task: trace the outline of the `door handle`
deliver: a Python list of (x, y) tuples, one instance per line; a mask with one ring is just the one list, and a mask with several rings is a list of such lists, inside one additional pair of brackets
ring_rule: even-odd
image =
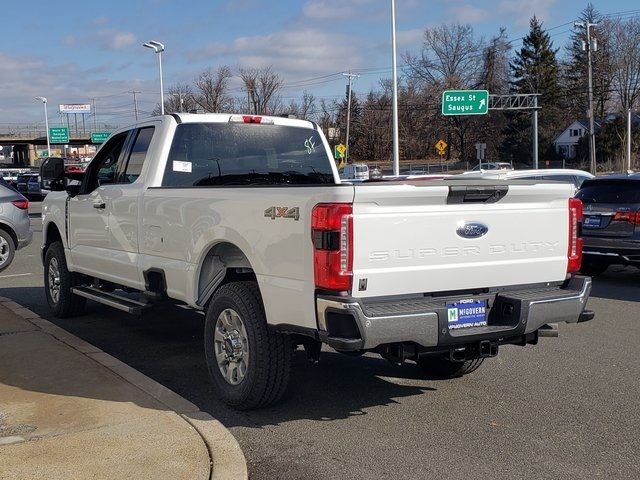
[(106, 205), (104, 202), (99, 202), (101, 203), (95, 203), (93, 204), (93, 208), (98, 209), (105, 209)]

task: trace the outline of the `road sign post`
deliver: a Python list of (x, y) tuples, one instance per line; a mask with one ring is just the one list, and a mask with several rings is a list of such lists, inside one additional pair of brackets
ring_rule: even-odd
[(489, 92), (486, 90), (447, 90), (442, 93), (442, 114), (446, 116), (453, 115), (482, 115), (487, 114), (489, 103)]
[(102, 131), (100, 132), (92, 132), (91, 135), (91, 143), (95, 143), (98, 144), (103, 143), (107, 140), (111, 133), (111, 132)]
[(476, 157), (479, 162), (480, 169), (481, 167), (482, 169), (482, 164), (485, 157), (486, 143), (477, 143), (475, 144), (476, 152)]
[(49, 130), (50, 144), (69, 144), (69, 131), (67, 127), (50, 127)]

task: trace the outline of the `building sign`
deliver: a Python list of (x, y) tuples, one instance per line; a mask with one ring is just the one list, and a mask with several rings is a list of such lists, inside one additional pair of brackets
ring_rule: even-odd
[(91, 113), (91, 104), (60, 104), (59, 109), (60, 113), (67, 114), (87, 114)]

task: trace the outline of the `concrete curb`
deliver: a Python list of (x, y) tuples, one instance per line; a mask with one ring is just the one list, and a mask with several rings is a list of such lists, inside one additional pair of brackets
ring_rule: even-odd
[(90, 358), (144, 392), (173, 411), (195, 429), (201, 437), (209, 452), (211, 463), (211, 471), (210, 478), (216, 480), (248, 480), (248, 471), (245, 457), (238, 442), (228, 430), (217, 420), (207, 413), (202, 411), (195, 405), (176, 393), (126, 364), (52, 323), (42, 318), (32, 311), (7, 298), (0, 297), (0, 304), (12, 311), (17, 316), (31, 323), (63, 343)]

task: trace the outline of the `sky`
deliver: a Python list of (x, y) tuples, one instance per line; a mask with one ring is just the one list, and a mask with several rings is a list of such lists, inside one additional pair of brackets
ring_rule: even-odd
[[(329, 101), (344, 97), (345, 79), (340, 72), (351, 71), (362, 74), (354, 83), (354, 92), (365, 93), (391, 75), (390, 0), (173, 0), (62, 0), (4, 1), (0, 14), (0, 131), (16, 125), (45, 123), (42, 104), (35, 100), (35, 96), (47, 96), (50, 124), (61, 123), (57, 105), (66, 103), (96, 103), (97, 123), (121, 125), (133, 122), (133, 89), (140, 92), (137, 96), (141, 115), (148, 115), (159, 101), (158, 62), (154, 52), (141, 44), (153, 39), (166, 44), (163, 59), (165, 89), (177, 83), (191, 83), (199, 72), (222, 65), (252, 67), (271, 67), (284, 79), (283, 102), (299, 98), (304, 90)], [(557, 47), (565, 45), (574, 21), (588, 2), (571, 0), (395, 0), (399, 63), (404, 52), (419, 52), (425, 28), (443, 23), (469, 23), (478, 34), (490, 38), (503, 26), (516, 49), (522, 44), (517, 39), (526, 34), (529, 20), (534, 14), (543, 21)], [(635, 0), (593, 1), (596, 8), (604, 14), (631, 11), (639, 8)], [(242, 96), (238, 79), (232, 82), (232, 93)]]

